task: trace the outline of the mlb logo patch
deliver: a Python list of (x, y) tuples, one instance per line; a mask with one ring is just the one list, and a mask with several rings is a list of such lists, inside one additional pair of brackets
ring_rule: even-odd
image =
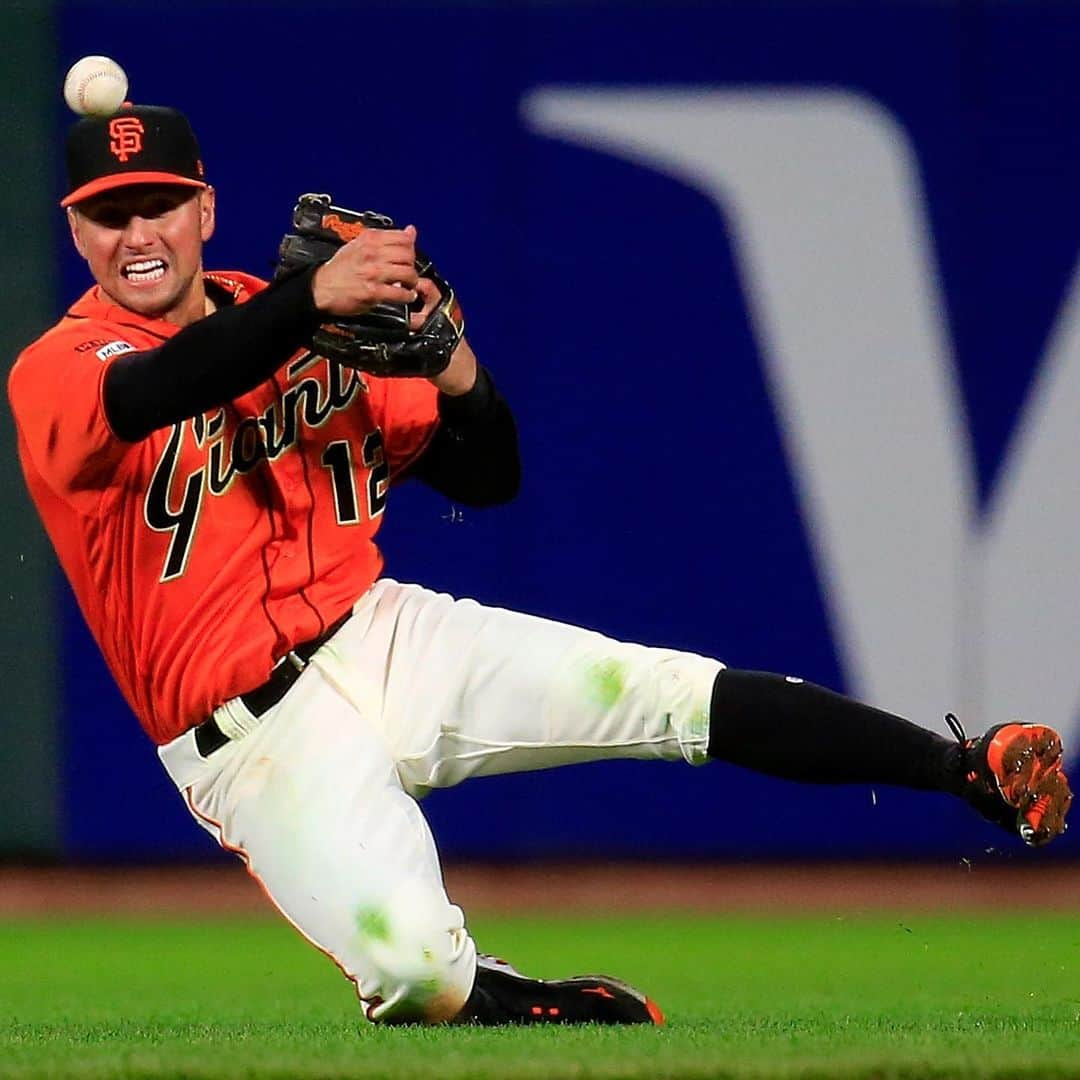
[(135, 351), (135, 346), (125, 341), (113, 341), (105, 345), (96, 351), (96, 355), (99, 360), (104, 361), (116, 355), (129, 351)]

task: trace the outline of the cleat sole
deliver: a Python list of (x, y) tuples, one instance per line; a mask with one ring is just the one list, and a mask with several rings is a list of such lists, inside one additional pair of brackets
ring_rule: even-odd
[(1061, 739), (1053, 729), (1039, 725), (1017, 723), (1004, 725), (995, 733), (987, 752), (986, 761), (1001, 796), (1009, 806), (1018, 810), (1018, 830), (1025, 842), (1032, 846), (1041, 846), (1065, 830), (1064, 820), (1072, 800), (1072, 794), (1062, 768), (1063, 753)]

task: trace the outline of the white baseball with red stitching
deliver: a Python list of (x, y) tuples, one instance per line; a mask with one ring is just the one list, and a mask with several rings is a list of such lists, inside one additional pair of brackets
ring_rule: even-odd
[(69, 70), (64, 80), (64, 95), (66, 103), (75, 113), (85, 116), (107, 116), (117, 111), (125, 99), (128, 91), (128, 80), (123, 68), (109, 57), (93, 55), (84, 57), (76, 62)]

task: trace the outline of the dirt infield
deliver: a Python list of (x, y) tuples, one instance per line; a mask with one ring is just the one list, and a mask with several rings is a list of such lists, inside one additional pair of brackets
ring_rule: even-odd
[[(446, 869), (447, 888), (453, 900), (472, 913), (630, 913), (658, 910), (710, 912), (851, 912), (893, 909), (908, 911), (1014, 910), (1035, 907), (1080, 911), (1080, 865), (1052, 864), (1033, 867), (994, 864), (912, 865), (726, 865), (570, 864), (454, 865)], [(269, 915), (272, 909), (259, 887), (240, 866), (84, 869), (0, 867), (0, 917), (115, 914), (178, 917)]]

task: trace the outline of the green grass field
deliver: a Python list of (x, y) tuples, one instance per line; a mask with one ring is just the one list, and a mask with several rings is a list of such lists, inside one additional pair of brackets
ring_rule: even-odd
[(256, 921), (159, 923), (106, 921), (0, 923), (0, 1077), (156, 1077), (399, 1078), (714, 1077), (1080, 1077), (1080, 917), (1040, 914), (1027, 917), (977, 918), (915, 917), (753, 919), (729, 916), (557, 921), (516, 918), (474, 920), (473, 931), (486, 949), (511, 958), (526, 971), (551, 977), (595, 969), (620, 975), (648, 989), (669, 1015), (665, 1029), (375, 1029), (361, 1020), (349, 983), (283, 923)]

